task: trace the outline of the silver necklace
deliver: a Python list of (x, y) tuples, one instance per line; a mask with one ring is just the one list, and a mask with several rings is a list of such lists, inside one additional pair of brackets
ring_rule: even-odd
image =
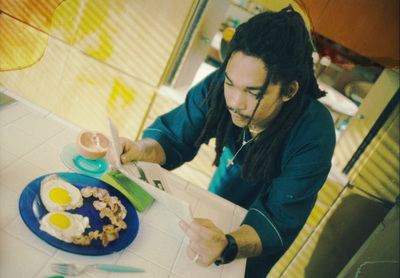
[(257, 136), (256, 136), (252, 138), (247, 141), (245, 141), (245, 132), (243, 132), (242, 145), (239, 149), (234, 155), (231, 159), (228, 159), (228, 162), (226, 166), (227, 168), (230, 165), (234, 165), (234, 160), (239, 153), (242, 149), (245, 146), (249, 143), (253, 141)]

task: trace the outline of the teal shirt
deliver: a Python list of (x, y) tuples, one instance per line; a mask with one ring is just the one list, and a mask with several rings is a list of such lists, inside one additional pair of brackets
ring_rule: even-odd
[[(219, 165), (209, 187), (210, 191), (249, 210), (242, 224), (251, 225), (261, 238), (263, 251), (261, 256), (248, 259), (246, 269), (246, 277), (265, 277), (271, 268), (290, 246), (304, 225), (315, 204), (318, 192), (325, 182), (331, 167), (331, 161), (335, 145), (335, 136), (333, 119), (326, 107), (317, 100), (304, 94), (302, 113), (284, 142), (282, 157), (280, 161), (280, 176), (254, 181), (247, 181), (241, 178), (241, 168), (245, 156), (252, 144), (247, 145), (237, 154), (234, 164), (227, 167), (227, 160), (233, 157), (240, 147), (236, 140), (241, 132), (241, 128), (233, 128), (231, 138), (224, 149)], [(199, 150), (193, 144), (199, 136), (204, 124), (209, 105), (200, 106), (216, 73), (213, 73), (189, 91), (185, 103), (168, 113), (157, 118), (155, 122), (144, 132), (144, 138), (152, 138), (158, 141), (165, 151), (167, 161), (164, 167), (168, 169), (173, 169), (194, 158)]]

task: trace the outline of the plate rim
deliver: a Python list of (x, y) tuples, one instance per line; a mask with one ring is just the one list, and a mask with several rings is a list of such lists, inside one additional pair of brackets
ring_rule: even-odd
[[(136, 238), (139, 228), (139, 219), (135, 208), (123, 194), (111, 185), (97, 178), (79, 173), (61, 172), (56, 172), (54, 173), (46, 174), (35, 179), (28, 183), (23, 190), (19, 198), (19, 211), (24, 223), (35, 235), (48, 244), (56, 248), (67, 252), (81, 255), (96, 256), (111, 254), (122, 250), (131, 244)], [(111, 197), (116, 195), (127, 210), (127, 218), (129, 214), (129, 223), (134, 226), (121, 231), (119, 239), (122, 237), (126, 240), (125, 244), (119, 244), (115, 245), (118, 239), (107, 246), (103, 248), (96, 248), (93, 246), (84, 246), (65, 242), (56, 238), (41, 230), (40, 229), (39, 219), (36, 216), (34, 210), (34, 203), (36, 198), (40, 198), (40, 185), (42, 180), (46, 177), (52, 175), (56, 175), (61, 178), (72, 184), (80, 190), (82, 187), (73, 183), (82, 178), (82, 182), (90, 181), (91, 183), (86, 186), (96, 186), (107, 189)]]

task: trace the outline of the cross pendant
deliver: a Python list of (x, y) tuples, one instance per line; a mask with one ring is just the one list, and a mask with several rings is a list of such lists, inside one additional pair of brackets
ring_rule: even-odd
[(230, 159), (228, 159), (228, 162), (226, 166), (227, 167), (230, 165), (234, 165), (234, 158)]

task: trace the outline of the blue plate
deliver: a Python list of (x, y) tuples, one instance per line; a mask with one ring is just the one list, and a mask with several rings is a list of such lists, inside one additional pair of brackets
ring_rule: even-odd
[[(32, 232), (49, 244), (55, 247), (68, 252), (84, 255), (104, 255), (119, 251), (125, 248), (132, 243), (136, 236), (139, 228), (139, 223), (138, 216), (135, 209), (123, 194), (110, 185), (98, 179), (77, 173), (56, 173), (57, 176), (76, 186), (79, 190), (89, 186), (102, 188), (108, 190), (110, 196), (117, 196), (126, 209), (128, 214), (124, 220), (127, 225), (127, 229), (120, 231), (118, 239), (109, 243), (105, 248), (102, 244), (100, 240), (93, 240), (89, 246), (83, 246), (65, 242), (58, 239), (41, 230), (39, 220), (48, 212), (41, 201), (40, 194), (40, 190), (41, 182), (47, 175), (37, 178), (26, 186), (21, 195), (19, 201), (19, 208), (22, 219)], [(84, 234), (96, 230), (102, 231), (102, 226), (110, 223), (108, 218), (100, 219), (99, 212), (93, 206), (93, 201), (98, 198), (91, 197), (89, 198), (83, 198), (83, 207), (72, 210), (68, 210), (67, 212), (89, 217), (90, 223), (90, 228), (86, 230)]]

